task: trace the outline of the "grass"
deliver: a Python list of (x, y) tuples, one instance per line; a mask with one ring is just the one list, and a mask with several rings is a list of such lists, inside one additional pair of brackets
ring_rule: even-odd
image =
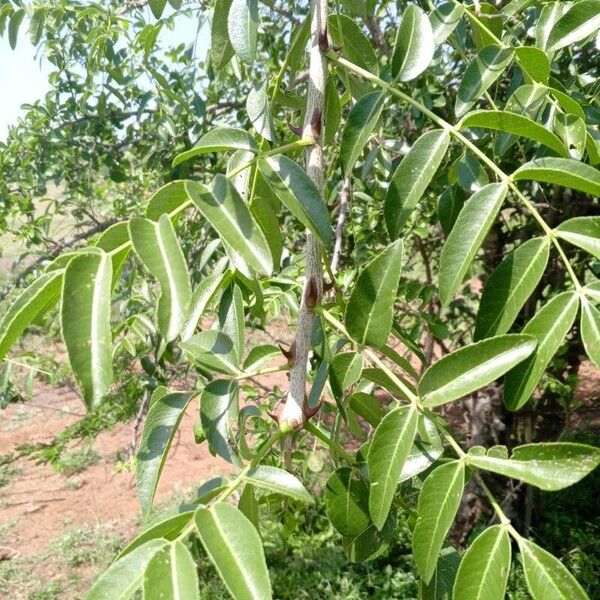
[(60, 473), (69, 477), (82, 472), (90, 466), (98, 464), (101, 458), (99, 454), (90, 446), (88, 446), (77, 449), (72, 452), (60, 457), (54, 464), (55, 469)]

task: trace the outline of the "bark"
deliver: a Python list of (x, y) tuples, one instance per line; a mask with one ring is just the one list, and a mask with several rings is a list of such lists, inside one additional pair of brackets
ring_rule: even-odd
[[(319, 242), (307, 231), (305, 276), (295, 338), (292, 347), (293, 353), (288, 394), (280, 418), (280, 424), (297, 428), (304, 423), (304, 404), (306, 389), (307, 367), (314, 319), (313, 308), (321, 300), (323, 284), (321, 250)], [(315, 138), (315, 144), (307, 147), (306, 154), (306, 171), (318, 189), (322, 191), (324, 178), (322, 142), (321, 133), (323, 121), (325, 85), (327, 74), (327, 62), (321, 45), (327, 41), (327, 0), (311, 0), (310, 14), (311, 22), (311, 39), (307, 101), (307, 107), (302, 136)]]

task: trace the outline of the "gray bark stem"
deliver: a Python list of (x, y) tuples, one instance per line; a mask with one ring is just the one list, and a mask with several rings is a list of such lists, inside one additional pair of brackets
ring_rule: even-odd
[[(304, 421), (304, 402), (306, 391), (307, 368), (314, 318), (312, 307), (321, 300), (323, 287), (322, 258), (320, 243), (307, 230), (306, 239), (306, 259), (304, 285), (298, 317), (295, 339), (293, 345), (293, 362), (290, 372), (290, 383), (287, 397), (280, 418), (280, 423), (296, 428), (300, 427)], [(311, 43), (309, 59), (309, 72), (306, 113), (303, 129), (303, 137), (315, 137), (315, 144), (307, 147), (306, 154), (306, 171), (319, 190), (323, 190), (324, 178), (322, 138), (325, 87), (327, 74), (327, 62), (324, 54), (321, 50), (320, 41), (327, 40), (327, 0), (311, 0), (310, 14), (311, 22)]]

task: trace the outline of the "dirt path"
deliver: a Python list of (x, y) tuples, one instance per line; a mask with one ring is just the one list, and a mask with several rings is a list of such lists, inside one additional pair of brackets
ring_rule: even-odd
[[(20, 459), (11, 466), (18, 471), (8, 484), (0, 489), (0, 529), (11, 526), (10, 547), (25, 556), (34, 555), (47, 547), (48, 543), (63, 533), (68, 526), (95, 525), (117, 520), (134, 523), (139, 511), (133, 471), (119, 468), (118, 453), (128, 451), (132, 437), (132, 423), (122, 423), (98, 436), (93, 446), (94, 457), (96, 462), (77, 475), (59, 474), (50, 464), (36, 464), (26, 459)], [(13, 404), (1, 413), (0, 432), (0, 454), (10, 453), (21, 443), (48, 442), (83, 413), (82, 403), (71, 390), (36, 389), (35, 399), (25, 405)], [(215, 475), (229, 471), (231, 466), (209, 453), (206, 444), (199, 446), (194, 441), (192, 429), (197, 413), (197, 403), (192, 401), (183, 420), (161, 478), (156, 499), (157, 503), (163, 502)]]

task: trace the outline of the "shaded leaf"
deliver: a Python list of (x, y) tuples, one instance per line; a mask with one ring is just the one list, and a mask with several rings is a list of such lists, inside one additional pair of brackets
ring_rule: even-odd
[(460, 22), (464, 13), (464, 8), (461, 3), (452, 1), (442, 3), (431, 13), (429, 17), (432, 28), (435, 46), (441, 45), (456, 28)]
[(189, 304), (188, 312), (185, 317), (181, 333), (181, 337), (182, 341), (187, 341), (192, 337), (203, 315), (213, 299), (216, 297), (220, 288), (224, 286), (230, 278), (230, 273), (223, 274), (215, 273), (201, 280), (197, 287), (192, 294)]
[(314, 183), (298, 163), (283, 155), (279, 155), (259, 160), (259, 168), (265, 179), (273, 191), (290, 212), (318, 238), (328, 247), (332, 242), (333, 236), (328, 211), (320, 193)]
[(157, 316), (158, 328), (167, 342), (175, 339), (182, 329), (191, 295), (191, 286), (186, 263), (170, 219), (167, 215), (163, 214), (159, 219), (158, 223), (145, 218), (137, 217), (132, 218), (129, 223), (130, 236), (135, 252), (153, 276), (157, 278), (160, 284), (161, 292), (158, 303)]
[(221, 331), (213, 330), (206, 330), (196, 334), (184, 342), (180, 342), (180, 346), (192, 360), (207, 370), (232, 375), (237, 375), (240, 371), (238, 366), (239, 362), (236, 349), (234, 344), (230, 337)]
[(573, 4), (568, 10), (556, 23), (549, 34), (547, 42), (549, 50), (557, 50), (573, 44), (580, 41), (593, 34), (600, 28), (600, 0), (583, 0)]
[(229, 39), (228, 24), (228, 16), (232, 0), (216, 0), (214, 7), (211, 29), (211, 44), (210, 53), (213, 69), (218, 72), (226, 66), (234, 55), (234, 50)]
[(343, 396), (344, 391), (356, 383), (360, 378), (362, 372), (363, 364), (362, 354), (354, 352), (337, 353), (330, 364), (329, 371), (330, 383), (335, 397), (339, 399)]
[(361, 534), (371, 523), (369, 515), (369, 485), (358, 471), (347, 467), (339, 467), (329, 477), (326, 484), (324, 496), (325, 500), (325, 508), (327, 516), (335, 528), (344, 536), (355, 536)]
[(138, 452), (136, 456), (136, 479), (138, 495), (144, 516), (148, 516), (151, 510), (154, 497), (162, 470), (174, 436), (177, 431), (186, 409), (194, 394), (179, 392), (173, 392), (161, 395), (150, 403), (148, 414), (146, 418)]
[(582, 298), (581, 327), (581, 337), (588, 356), (597, 367), (600, 368), (600, 311), (585, 298)]
[(492, 44), (481, 49), (465, 71), (457, 92), (455, 111), (457, 117), (464, 115), (484, 94), (491, 85), (497, 80), (512, 61), (514, 54), (514, 48), (503, 48)]
[(200, 414), (202, 429), (209, 443), (210, 450), (231, 463), (239, 466), (240, 462), (236, 449), (231, 423), (237, 420), (239, 410), (238, 401), (239, 390), (237, 381), (221, 380), (214, 380), (207, 384), (200, 396)]
[(269, 99), (267, 93), (268, 86), (266, 82), (265, 83), (256, 85), (251, 88), (246, 101), (246, 108), (249, 118), (257, 132), (267, 140), (272, 141), (275, 139), (275, 129), (269, 103)]
[(245, 203), (230, 181), (222, 175), (217, 175), (213, 181), (212, 191), (197, 182), (190, 181), (186, 182), (186, 188), (193, 202), (224, 242), (228, 244), (251, 267), (258, 272), (270, 275), (273, 269), (272, 258), (268, 244), (264, 236)]

